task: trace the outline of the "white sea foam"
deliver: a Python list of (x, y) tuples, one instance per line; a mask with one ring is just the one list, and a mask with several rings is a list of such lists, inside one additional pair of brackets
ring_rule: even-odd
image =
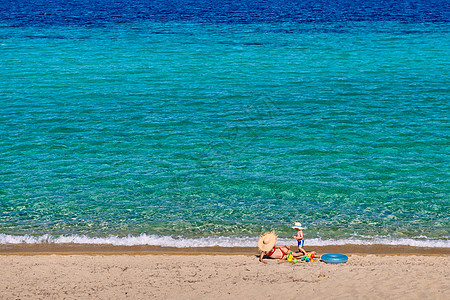
[[(0, 234), (0, 244), (41, 244), (45, 243), (56, 244), (84, 244), (103, 245), (126, 246), (146, 245), (157, 246), (165, 246), (181, 248), (192, 247), (210, 247), (214, 246), (225, 247), (256, 247), (256, 242), (258, 237), (216, 236), (210, 237), (194, 237), (190, 238), (142, 234), (137, 236), (130, 235), (121, 237), (116, 236), (100, 237), (90, 237), (82, 235), (58, 236), (45, 235), (39, 236), (32, 236), (28, 235), (18, 236)], [(376, 244), (389, 245), (400, 245), (422, 247), (450, 247), (450, 240), (432, 240), (424, 238), (404, 238), (400, 239), (386, 238), (356, 239), (342, 239), (338, 240), (313, 238), (306, 240), (306, 246), (313, 246), (344, 245), (348, 244), (355, 245), (372, 245)], [(293, 244), (296, 242), (291, 239), (279, 238), (279, 244)]]
[(361, 239), (346, 239), (338, 240), (324, 239), (326, 240), (318, 239), (309, 239), (306, 245), (317, 246), (340, 245), (398, 245), (404, 246), (425, 247), (441, 247), (445, 248), (450, 247), (450, 240), (432, 240), (424, 238), (419, 238), (415, 239), (411, 238), (403, 238), (399, 239), (387, 238), (373, 238), (369, 240)]

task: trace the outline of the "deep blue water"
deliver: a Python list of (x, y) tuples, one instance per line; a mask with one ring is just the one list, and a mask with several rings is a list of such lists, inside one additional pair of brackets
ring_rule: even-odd
[(449, 204), (449, 5), (446, 1), (93, 1), (0, 1), (0, 243), (45, 241), (189, 246), (200, 241), (202, 245), (253, 246), (258, 235), (273, 228), (284, 239), (293, 234), (290, 225), (298, 220), (308, 228), (304, 233), (310, 244), (365, 243), (387, 243), (448, 247), (450, 223), (448, 218)]
[(72, 1), (56, 0), (26, 1), (15, 0), (11, 1), (0, 1), (0, 20), (11, 26), (64, 26), (68, 25), (83, 26), (96, 26), (114, 23), (126, 23), (140, 21), (212, 23), (224, 24), (222, 23), (241, 24), (292, 22), (296, 23), (321, 22), (332, 22), (389, 21), (415, 23), (432, 22), (448, 22), (450, 18), (450, 6), (448, 1), (442, 0), (398, 1), (391, 0), (383, 1), (352, 0), (342, 1), (309, 1), (295, 0), (285, 1), (277, 0), (267, 1), (205, 0), (151, 1), (135, 0), (131, 1), (119, 0), (114, 1), (98, 0), (78, 0)]

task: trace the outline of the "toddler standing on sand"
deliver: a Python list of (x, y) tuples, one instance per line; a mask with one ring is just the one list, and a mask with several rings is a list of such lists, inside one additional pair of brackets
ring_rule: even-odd
[(297, 230), (297, 234), (294, 236), (293, 237), (298, 243), (299, 252), (301, 252), (306, 255), (306, 251), (303, 248), (304, 243), (303, 236), (303, 229), (300, 222), (295, 222), (293, 227), (292, 228)]

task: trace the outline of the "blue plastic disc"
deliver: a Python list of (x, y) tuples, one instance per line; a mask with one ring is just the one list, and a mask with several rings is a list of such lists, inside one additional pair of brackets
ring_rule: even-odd
[(326, 263), (343, 263), (347, 262), (348, 258), (346, 255), (342, 254), (323, 254), (320, 259)]

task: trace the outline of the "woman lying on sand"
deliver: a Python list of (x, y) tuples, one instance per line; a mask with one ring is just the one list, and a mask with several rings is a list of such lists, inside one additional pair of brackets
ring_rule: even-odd
[[(274, 259), (278, 259), (282, 260), (287, 258), (288, 254), (292, 254), (293, 258), (301, 258), (304, 254), (300, 252), (294, 252), (290, 250), (290, 246), (284, 245), (276, 246), (277, 239), (277, 235), (273, 232), (267, 232), (261, 236), (258, 241), (258, 247), (261, 252), (260, 256), (259, 261), (265, 263), (263, 259), (264, 255)], [(307, 252), (313, 254), (315, 257), (317, 252)]]

